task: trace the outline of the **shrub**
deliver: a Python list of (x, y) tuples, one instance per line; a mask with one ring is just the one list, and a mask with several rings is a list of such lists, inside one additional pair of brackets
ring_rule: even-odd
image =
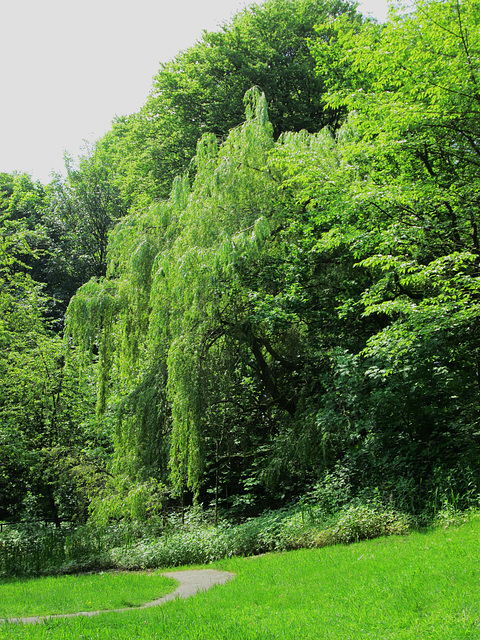
[(347, 508), (341, 513), (335, 525), (327, 530), (327, 536), (331, 536), (330, 544), (341, 543), (350, 543), (387, 535), (402, 535), (408, 533), (412, 524), (412, 520), (406, 515), (393, 510), (388, 510), (373, 506), (365, 505), (355, 505)]
[(152, 520), (151, 524), (128, 522), (101, 527), (85, 526), (74, 530), (49, 528), (32, 531), (18, 529), (0, 537), (0, 573), (12, 575), (78, 572), (87, 570), (116, 568), (130, 570), (208, 563), (227, 557), (252, 555), (272, 551), (280, 551), (345, 543), (386, 535), (407, 533), (412, 523), (408, 517), (395, 511), (382, 508), (379, 504), (359, 504), (347, 507), (336, 514), (326, 515), (321, 507), (303, 504), (299, 507), (270, 512), (237, 525), (226, 523), (215, 526), (208, 523), (201, 513), (190, 514), (183, 526), (174, 518), (170, 521)]

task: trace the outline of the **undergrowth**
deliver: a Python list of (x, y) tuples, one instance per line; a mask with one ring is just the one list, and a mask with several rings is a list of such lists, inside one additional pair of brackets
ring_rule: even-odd
[(24, 525), (16, 527), (5, 527), (0, 535), (0, 576), (50, 575), (112, 569), (151, 569), (192, 564), (205, 564), (218, 560), (241, 556), (250, 556), (272, 551), (282, 551), (345, 544), (390, 535), (403, 535), (424, 525), (446, 526), (459, 523), (464, 518), (457, 502), (445, 500), (441, 508), (431, 509), (429, 513), (415, 518), (387, 504), (374, 492), (362, 499), (348, 501), (337, 485), (330, 483), (328, 488), (321, 486), (292, 507), (268, 512), (240, 523), (233, 523), (226, 520), (213, 525), (209, 513), (198, 509), (188, 510), (182, 522), (178, 514), (163, 518), (153, 518), (145, 523), (123, 521), (106, 525), (91, 523), (78, 528)]
[(28, 526), (4, 531), (0, 539), (0, 575), (43, 575), (107, 569), (142, 569), (207, 563), (226, 558), (255, 555), (266, 552), (319, 547), (352, 542), (387, 535), (408, 533), (413, 525), (413, 520), (403, 513), (374, 504), (346, 506), (335, 514), (329, 514), (319, 507), (305, 504), (292, 508), (269, 512), (239, 524), (225, 522), (215, 525), (208, 522), (208, 514), (193, 510), (182, 524), (171, 519), (164, 522), (154, 521), (147, 525), (124, 523), (102, 527), (87, 525), (77, 529), (33, 528)]

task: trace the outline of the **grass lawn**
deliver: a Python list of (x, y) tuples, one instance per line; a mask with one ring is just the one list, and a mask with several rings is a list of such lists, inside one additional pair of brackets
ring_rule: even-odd
[[(435, 640), (480, 639), (480, 516), (473, 516), (471, 521), (459, 528), (440, 529), (436, 531), (374, 540), (351, 545), (235, 559), (214, 563), (213, 567), (237, 573), (233, 581), (183, 601), (170, 602), (156, 609), (134, 610), (120, 614), (103, 614), (95, 618), (53, 620), (39, 626), (7, 625), (0, 627), (0, 640), (5, 638), (146, 639), (224, 640), (315, 639)], [(27, 607), (22, 613), (27, 615), (32, 613)]]
[(157, 572), (106, 572), (95, 574), (72, 575), (31, 579), (14, 579), (0, 580), (0, 619), (18, 617), (114, 609), (118, 608), (135, 607), (163, 596), (175, 589), (176, 585), (174, 580), (162, 576)]

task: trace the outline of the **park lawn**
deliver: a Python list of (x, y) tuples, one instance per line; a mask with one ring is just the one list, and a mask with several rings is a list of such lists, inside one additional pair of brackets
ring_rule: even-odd
[(225, 560), (211, 566), (237, 573), (233, 581), (186, 600), (170, 602), (158, 608), (116, 614), (108, 613), (92, 618), (53, 620), (40, 625), (5, 625), (0, 628), (0, 639), (9, 638), (53, 639), (58, 638), (228, 640), (279, 639), (294, 640), (315, 639), (356, 640), (365, 638), (379, 640), (407, 640), (480, 638), (480, 516), (473, 516), (469, 522), (458, 528), (440, 529), (408, 536), (383, 538), (350, 545)]
[(107, 572), (28, 579), (15, 578), (0, 580), (0, 619), (27, 616), (34, 616), (135, 607), (163, 596), (176, 589), (176, 581), (161, 575), (159, 571), (153, 572)]

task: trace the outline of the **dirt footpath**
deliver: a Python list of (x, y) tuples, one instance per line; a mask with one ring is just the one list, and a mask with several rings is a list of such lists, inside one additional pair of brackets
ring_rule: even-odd
[(102, 613), (113, 612), (122, 612), (148, 608), (160, 605), (168, 601), (180, 598), (187, 598), (194, 595), (198, 592), (207, 590), (218, 584), (224, 584), (235, 577), (235, 574), (227, 572), (210, 569), (204, 570), (192, 570), (162, 573), (162, 575), (174, 579), (180, 583), (176, 590), (159, 599), (147, 603), (138, 607), (99, 611), (80, 612), (69, 614), (60, 614), (48, 616), (40, 616), (15, 618), (0, 620), (0, 624), (5, 622), (12, 623), (20, 623), (27, 624), (43, 622), (50, 619), (65, 618), (71, 618), (81, 616), (91, 617)]

